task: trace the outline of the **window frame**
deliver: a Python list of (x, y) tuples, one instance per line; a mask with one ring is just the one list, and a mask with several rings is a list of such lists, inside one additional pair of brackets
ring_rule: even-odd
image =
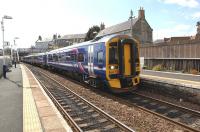
[[(78, 53), (77, 60), (79, 62), (85, 62), (85, 57), (84, 53)], [(80, 56), (81, 54), (83, 58), (80, 60)]]
[[(103, 65), (103, 51), (101, 50), (102, 51), (98, 51), (97, 54), (97, 61), (98, 65)], [(101, 63), (100, 61), (99, 55), (100, 57), (100, 55), (98, 54), (102, 53), (101, 58)]]

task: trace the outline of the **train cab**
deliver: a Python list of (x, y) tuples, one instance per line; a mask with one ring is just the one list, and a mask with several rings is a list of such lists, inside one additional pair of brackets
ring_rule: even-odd
[(140, 81), (139, 76), (140, 71), (139, 52), (139, 43), (135, 40), (125, 35), (123, 35), (118, 37), (110, 39), (106, 44), (106, 55), (107, 53), (106, 60), (106, 77), (108, 81), (108, 84), (112, 91), (115, 92), (128, 91), (132, 90), (136, 88)]

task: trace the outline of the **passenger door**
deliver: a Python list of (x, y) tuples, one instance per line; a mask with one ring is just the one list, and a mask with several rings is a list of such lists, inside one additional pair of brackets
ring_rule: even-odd
[(129, 44), (124, 44), (124, 67), (125, 65), (124, 74), (127, 75), (131, 75), (131, 45)]
[(91, 45), (89, 46), (88, 47), (88, 72), (90, 76), (94, 76), (94, 47), (95, 46)]

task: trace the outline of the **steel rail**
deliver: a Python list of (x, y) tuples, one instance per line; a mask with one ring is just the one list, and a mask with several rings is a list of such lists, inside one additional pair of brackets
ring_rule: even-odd
[[(191, 131), (198, 132), (200, 132), (200, 130), (194, 128), (189, 126), (189, 125), (176, 121), (168, 117), (158, 113), (150, 110), (146, 108), (132, 103), (126, 100), (122, 99), (125, 102), (130, 105), (132, 105), (141, 109), (148, 112), (158, 116), (167, 120), (174, 123), (174, 124), (179, 125)], [(156, 101), (157, 102), (161, 102), (159, 103), (170, 105), (171, 107), (175, 107), (183, 111), (188, 112), (188, 111), (194, 113), (200, 117), (200, 112), (193, 110), (191, 110), (191, 109), (180, 106), (164, 101), (159, 100), (154, 98), (145, 96), (134, 92), (131, 93), (141, 96), (145, 98), (148, 98)]]
[[(130, 102), (129, 100), (126, 100), (120, 97), (111, 95), (104, 92), (101, 92), (99, 89), (98, 91), (104, 95), (109, 97), (122, 103), (124, 103), (128, 105), (129, 106), (133, 106), (138, 108), (147, 112), (155, 115), (159, 117), (167, 120), (173, 123), (173, 124), (181, 126), (186, 129), (192, 131), (196, 132), (200, 132), (200, 130), (198, 130), (185, 124), (174, 120), (170, 118), (156, 112), (150, 110), (146, 108)], [(192, 112), (195, 112), (192, 114), (199, 116), (200, 112), (194, 110), (180, 106), (179, 105), (179, 109), (183, 111), (186, 111), (187, 113), (187, 109), (188, 109)], [(85, 86), (87, 87), (86, 85), (79, 82), (73, 79), (73, 80), (70, 78), (66, 78), (75, 83), (77, 83), (85, 87)], [(162, 101), (162, 105), (163, 103), (169, 105), (170, 105), (174, 107), (175, 104), (170, 103), (165, 101)], [(153, 99), (151, 96), (152, 100), (156, 100), (155, 101), (159, 99)], [(59, 75), (61, 74), (53, 73)], [(134, 91), (133, 94), (136, 94)], [(138, 92), (137, 94), (139, 95)]]
[(51, 93), (48, 89), (38, 78), (37, 76), (36, 78), (40, 83), (43, 88), (49, 96), (60, 111), (64, 118), (67, 119), (68, 123), (70, 123), (70, 126), (77, 132), (83, 132), (81, 129), (74, 121), (70, 116), (60, 104), (56, 99)]
[(131, 93), (138, 95), (139, 96), (145, 97), (143, 98), (148, 98), (157, 102), (159, 102), (163, 104), (165, 104), (169, 106), (174, 107), (182, 111), (189, 112), (195, 115), (200, 117), (200, 112), (192, 109), (188, 108), (178, 105), (165, 101), (151, 97), (138, 93), (134, 92)]
[[(62, 87), (66, 89), (71, 93), (83, 101), (98, 112), (99, 113), (104, 116), (104, 117), (112, 122), (123, 130), (129, 132), (134, 132), (134, 130), (133, 130), (124, 124), (117, 120), (113, 117), (102, 110), (91, 103), (71, 90), (67, 87), (59, 82), (53, 78), (49, 76), (45, 73), (42, 73), (44, 72), (38, 70), (37, 72), (41, 73), (41, 74), (58, 84)], [(80, 131), (81, 131), (81, 129), (73, 120), (64, 109), (60, 104), (54, 97), (48, 89), (49, 88), (46, 88), (42, 82), (38, 79), (38, 80), (42, 85), (50, 96), (54, 101), (56, 104), (61, 110), (65, 118), (65, 115), (69, 121), (70, 119), (70, 124), (72, 124), (75, 129), (75, 130)]]

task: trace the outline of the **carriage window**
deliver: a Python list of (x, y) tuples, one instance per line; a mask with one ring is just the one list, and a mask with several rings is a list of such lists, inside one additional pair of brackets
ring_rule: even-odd
[(71, 57), (71, 61), (76, 61), (76, 54), (71, 54), (70, 57)]
[(54, 62), (58, 61), (58, 56), (55, 54), (53, 54), (53, 61), (56, 61)]
[(48, 56), (49, 61), (52, 61), (52, 55), (50, 53)]
[(64, 54), (62, 53), (61, 52), (59, 58), (60, 62), (63, 62), (64, 60)]
[(63, 58), (62, 57), (61, 53), (58, 54), (59, 59)]
[(102, 64), (103, 62), (103, 52), (101, 51), (97, 53), (97, 56), (98, 64)]
[(117, 47), (113, 47), (109, 48), (109, 64), (118, 64), (118, 56)]
[(84, 54), (83, 53), (79, 53), (78, 56), (78, 62), (84, 62)]

